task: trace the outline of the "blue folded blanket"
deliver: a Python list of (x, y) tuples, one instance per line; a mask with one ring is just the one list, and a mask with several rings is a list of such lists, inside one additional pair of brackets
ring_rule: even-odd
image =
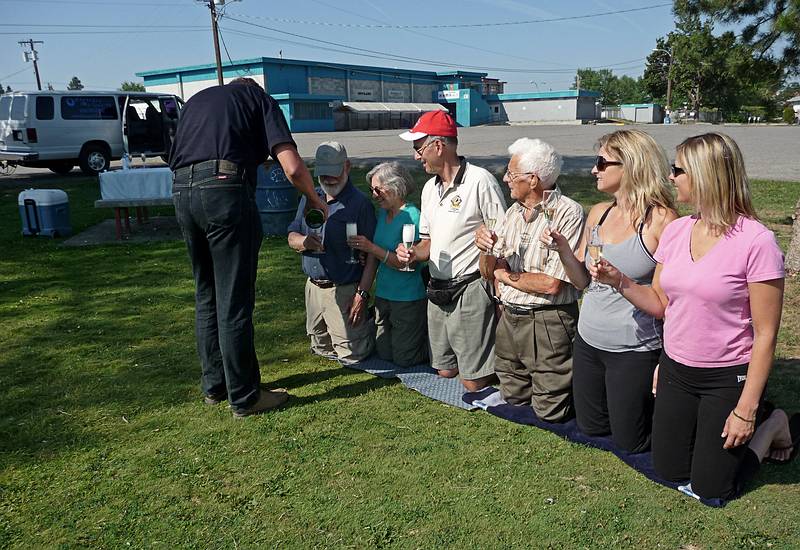
[(535, 426), (554, 433), (570, 441), (609, 451), (615, 455), (628, 465), (656, 483), (675, 489), (698, 500), (705, 505), (713, 507), (724, 507), (728, 501), (721, 499), (703, 499), (691, 491), (688, 480), (683, 483), (670, 482), (659, 477), (654, 471), (650, 452), (631, 454), (616, 447), (609, 436), (597, 437), (588, 436), (579, 431), (575, 419), (562, 423), (551, 423), (540, 420), (529, 406), (510, 405), (503, 401), (497, 388), (485, 388), (482, 392), (465, 393), (463, 397), (465, 402), (479, 407), (494, 415), (516, 423)]

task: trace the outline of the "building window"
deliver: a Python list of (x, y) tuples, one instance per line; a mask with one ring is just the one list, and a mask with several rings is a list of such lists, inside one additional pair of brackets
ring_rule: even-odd
[(493, 107), (494, 113), (499, 113), (499, 106), (495, 106)]
[(293, 113), (293, 119), (298, 120), (326, 120), (332, 118), (332, 109), (327, 102), (298, 102), (294, 104)]

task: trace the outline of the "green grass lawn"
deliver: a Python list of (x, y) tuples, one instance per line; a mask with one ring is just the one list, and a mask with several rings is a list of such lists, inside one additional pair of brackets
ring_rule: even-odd
[[(53, 240), (21, 238), (16, 198), (20, 189), (5, 184), (0, 193), (0, 547), (224, 547), (581, 548), (791, 548), (800, 546), (800, 461), (785, 467), (765, 466), (744, 497), (721, 509), (712, 509), (645, 479), (608, 453), (569, 443), (544, 431), (507, 422), (480, 411), (467, 414), (423, 397), (397, 383), (343, 368), (310, 355), (304, 332), (303, 280), (298, 257), (281, 238), (264, 239), (257, 290), (256, 343), (265, 384), (287, 387), (294, 398), (279, 412), (234, 422), (227, 407), (202, 405), (193, 329), (193, 286), (183, 242), (68, 248)], [(770, 381), (769, 398), (790, 411), (800, 410), (800, 347), (798, 337), (800, 295), (797, 280), (789, 280), (778, 353), (780, 361)], [(755, 182), (756, 205), (785, 248), (788, 243), (792, 210), (800, 195), (800, 183)], [(58, 185), (69, 193), (74, 230), (79, 231), (111, 215), (91, 207), (99, 193), (96, 180), (69, 176)], [(587, 206), (599, 199), (589, 177), (567, 177), (562, 182), (564, 191)], [(363, 188), (363, 170), (353, 176)]]

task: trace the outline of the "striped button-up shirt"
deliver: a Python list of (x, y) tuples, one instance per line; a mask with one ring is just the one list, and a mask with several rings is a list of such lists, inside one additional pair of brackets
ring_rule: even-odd
[[(502, 226), (497, 230), (498, 240), (493, 251), (498, 257), (505, 258), (509, 265), (511, 271), (525, 273), (542, 273), (565, 282), (557, 295), (534, 293), (527, 293), (500, 282), (500, 297), (503, 303), (526, 307), (567, 304), (578, 300), (579, 293), (569, 281), (557, 251), (546, 249), (538, 240), (548, 225), (540, 204), (534, 207), (530, 222), (525, 220), (526, 209), (519, 203), (515, 203), (508, 209)], [(562, 194), (558, 199), (554, 219), (554, 226), (568, 241), (573, 251), (577, 250), (584, 224), (584, 212), (580, 204)]]

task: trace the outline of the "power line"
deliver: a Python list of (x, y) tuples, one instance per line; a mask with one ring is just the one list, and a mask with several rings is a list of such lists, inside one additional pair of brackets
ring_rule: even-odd
[[(300, 38), (314, 42), (341, 47), (360, 52), (378, 55), (390, 60), (416, 64), (444, 67), (486, 71), (522, 73), (572, 74), (576, 69), (542, 69), (520, 68), (508, 68), (466, 65), (412, 57), (353, 46), (346, 44), (319, 39), (250, 22), (227, 16), (228, 20), (268, 30), (274, 32)], [(610, 66), (601, 66), (596, 68), (607, 68)], [(354, 52), (346, 52), (352, 54)]]
[(672, 7), (674, 3), (670, 2), (634, 8), (579, 15), (530, 20), (483, 23), (420, 25), (363, 24), (326, 22), (322, 21), (314, 21), (256, 16), (237, 15), (237, 16), (283, 23), (288, 23), (356, 28), (397, 29), (401, 30), (414, 29), (445, 29), (511, 26), (568, 21), (629, 13), (656, 9), (668, 6)]
[[(444, 38), (440, 36), (427, 34), (411, 29), (400, 29), (411, 34), (455, 45), (461, 47), (505, 57), (509, 57), (530, 62), (543, 63), (558, 66), (563, 66), (563, 64), (548, 61), (544, 61), (511, 54), (507, 52), (500, 52)], [(341, 12), (364, 19), (387, 25), (385, 22), (375, 18), (369, 17), (361, 13), (356, 12), (319, 0), (312, 0), (316, 3)]]
[(7, 79), (22, 73), (26, 71), (30, 70), (31, 67), (26, 66), (26, 67), (18, 71), (2, 77), (0, 77), (0, 81), (4, 81)]

